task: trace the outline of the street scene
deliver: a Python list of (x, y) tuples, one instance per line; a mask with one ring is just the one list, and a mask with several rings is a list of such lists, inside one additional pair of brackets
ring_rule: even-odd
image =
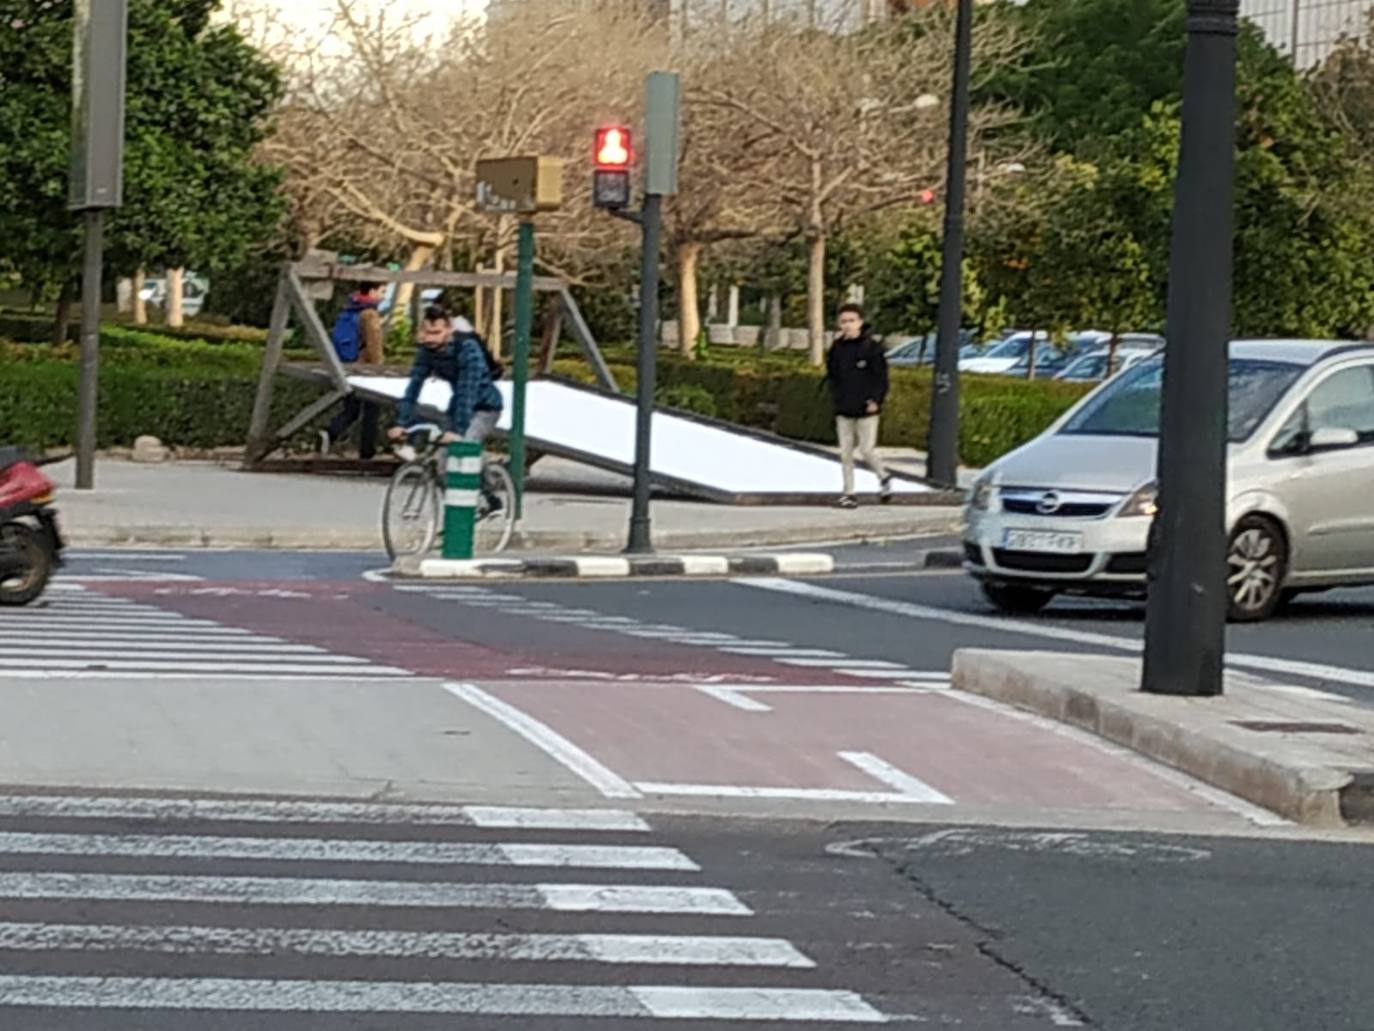
[(1374, 990), (1363, 970), (1374, 930), (1374, 206), (1374, 5), (1367, 0), (825, 0), (805, 4), (119, 0), (0, 3), (0, 1028), (18, 1031), (499, 1031), (906, 1027), (1007, 1031), (1374, 1031)]

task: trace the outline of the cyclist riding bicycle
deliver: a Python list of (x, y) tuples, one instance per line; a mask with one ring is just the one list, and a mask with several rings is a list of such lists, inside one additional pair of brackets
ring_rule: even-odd
[(503, 407), (503, 398), (494, 381), (492, 363), (480, 338), (466, 318), (455, 320), (449, 311), (440, 305), (430, 305), (423, 314), (416, 354), (405, 393), (398, 407), (397, 425), (388, 432), (392, 440), (404, 439), (409, 428), (421, 421), (417, 414), (419, 397), (427, 379), (437, 377), (450, 385), (451, 394), (446, 415), (449, 429), (442, 439), (444, 443), (460, 440), (482, 443), (496, 429)]

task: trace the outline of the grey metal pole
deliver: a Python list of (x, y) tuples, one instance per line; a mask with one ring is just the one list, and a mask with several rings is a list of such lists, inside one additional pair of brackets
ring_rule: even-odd
[(1179, 169), (1176, 177), (1158, 466), (1159, 498), (1151, 560), (1142, 690), (1152, 693), (1203, 696), (1222, 693), (1227, 605), (1226, 552), (1227, 366), (1232, 280), (1235, 83), (1238, 0), (1189, 0)]
[(958, 371), (959, 332), (962, 320), (962, 264), (964, 249), (964, 217), (967, 162), (967, 144), (970, 97), (972, 0), (959, 0), (953, 82), (951, 99), (942, 266), (935, 367), (929, 424), (927, 478), (939, 486), (957, 487), (959, 420), (959, 394)]
[(655, 333), (658, 315), (659, 261), (662, 196), (649, 192), (644, 199), (642, 211), (642, 249), (638, 335), (637, 391), (637, 418), (632, 509), (627, 552), (645, 554), (653, 551), (650, 509), (650, 464), (652, 419), (655, 399), (656, 347)]
[(100, 304), (103, 269), (103, 209), (89, 209), (85, 211), (85, 254), (82, 283), (82, 307), (78, 407), (76, 489), (93, 490), (97, 426)]

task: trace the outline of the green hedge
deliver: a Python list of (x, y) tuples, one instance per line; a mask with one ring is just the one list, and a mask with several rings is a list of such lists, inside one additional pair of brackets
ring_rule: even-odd
[[(266, 342), (267, 331), (256, 327), (202, 323), (192, 323), (179, 328), (151, 324), (138, 326), (128, 323), (103, 322), (102, 334), (112, 329), (123, 329), (165, 340), (218, 344), (240, 344), (261, 346)], [(50, 343), (54, 326), (54, 316), (48, 313), (0, 311), (0, 338), (22, 343)], [(74, 307), (68, 330), (68, 340), (75, 343), (80, 337), (80, 307)]]

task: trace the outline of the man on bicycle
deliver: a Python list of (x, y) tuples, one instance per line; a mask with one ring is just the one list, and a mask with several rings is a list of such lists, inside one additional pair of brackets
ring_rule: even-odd
[(447, 412), (449, 431), (442, 439), (446, 443), (459, 440), (482, 442), (496, 429), (503, 407), (502, 395), (495, 385), (493, 371), (494, 364), (480, 338), (465, 319), (456, 320), (443, 306), (431, 305), (425, 309), (419, 333), (419, 343), (405, 393), (398, 407), (397, 425), (388, 432), (391, 439), (403, 439), (408, 428), (420, 421), (417, 416), (418, 399), (425, 383), (432, 376), (450, 384), (451, 394)]

